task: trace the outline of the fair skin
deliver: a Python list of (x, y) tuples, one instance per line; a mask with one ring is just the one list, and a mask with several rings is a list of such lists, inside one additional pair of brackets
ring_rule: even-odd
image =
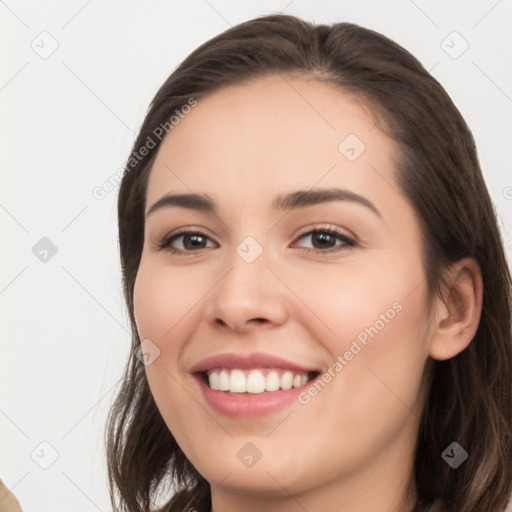
[[(162, 142), (148, 182), (146, 212), (165, 194), (206, 194), (216, 205), (215, 213), (172, 205), (157, 209), (146, 217), (144, 247), (134, 291), (135, 315), (141, 340), (149, 339), (161, 352), (145, 370), (160, 413), (186, 456), (211, 485), (214, 512), (263, 511), (410, 512), (416, 501), (415, 491), (403, 498), (412, 472), (415, 442), (426, 393), (424, 369), (428, 358), (449, 359), (468, 346), (477, 329), (481, 306), (482, 284), (476, 263), (466, 258), (452, 267), (444, 301), (435, 299), (432, 318), (427, 317), (427, 290), (421, 258), (422, 235), (413, 208), (400, 192), (394, 174), (393, 141), (379, 130), (365, 105), (334, 86), (312, 80), (268, 76), (246, 84), (223, 88), (199, 100), (198, 104)], [(277, 411), (248, 418), (224, 414), (207, 402), (191, 369), (206, 357), (224, 354), (270, 354), (307, 368), (336, 375), (305, 404), (295, 400)], [(333, 200), (285, 211), (273, 208), (272, 200), (296, 190), (345, 189), (365, 197), (380, 213), (358, 202)], [(394, 317), (378, 324), (378, 333), (338, 372), (332, 370), (334, 361), (348, 351), (356, 338), (391, 309)], [(337, 147), (350, 134), (355, 134), (367, 148), (352, 162)], [(180, 253), (155, 248), (162, 239), (181, 228), (191, 228), (204, 236), (175, 238), (171, 245)], [(251, 468), (242, 462), (239, 452), (249, 442), (262, 456)], [(236, 250), (248, 235), (256, 241), (242, 247), (249, 251), (264, 250), (251, 264)], [(321, 230), (327, 226), (356, 241), (353, 246)]]

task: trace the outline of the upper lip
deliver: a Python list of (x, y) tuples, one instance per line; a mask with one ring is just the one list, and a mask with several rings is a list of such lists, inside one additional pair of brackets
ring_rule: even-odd
[(305, 367), (278, 357), (268, 354), (261, 353), (245, 354), (226, 353), (213, 356), (202, 360), (191, 368), (191, 373), (202, 373), (215, 368), (247, 369), (264, 368), (275, 368), (286, 369), (299, 372), (304, 372), (317, 371), (314, 369)]

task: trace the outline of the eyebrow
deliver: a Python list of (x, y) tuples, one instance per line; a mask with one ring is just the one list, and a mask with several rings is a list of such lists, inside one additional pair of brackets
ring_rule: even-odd
[[(348, 190), (336, 188), (329, 189), (299, 190), (282, 196), (278, 196), (272, 203), (272, 207), (277, 210), (289, 210), (298, 209), (326, 202), (335, 201), (346, 201), (358, 204), (364, 206), (381, 218), (381, 215), (379, 211), (371, 201), (360, 195)], [(215, 202), (210, 199), (207, 195), (195, 194), (167, 194), (154, 203), (147, 212), (146, 217), (158, 210), (171, 207), (181, 207), (205, 212), (216, 213), (217, 209)]]

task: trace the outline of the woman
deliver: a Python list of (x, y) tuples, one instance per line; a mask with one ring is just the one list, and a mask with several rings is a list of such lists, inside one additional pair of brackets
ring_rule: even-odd
[(174, 71), (155, 96), (127, 163), (118, 202), (120, 248), (125, 292), (133, 333), (133, 348), (119, 396), (110, 414), (107, 443), (112, 502), (129, 511), (290, 511), (475, 512), (504, 511), (512, 489), (511, 280), (491, 200), (482, 177), (471, 132), (444, 90), (408, 52), (382, 35), (352, 24), (314, 25), (290, 16), (272, 15), (241, 23), (199, 47)]

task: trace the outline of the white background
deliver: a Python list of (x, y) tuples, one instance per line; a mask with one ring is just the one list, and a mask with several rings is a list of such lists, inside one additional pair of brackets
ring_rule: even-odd
[[(117, 245), (116, 208), (117, 188), (100, 201), (91, 194), (124, 164), (151, 98), (173, 69), (200, 44), (233, 25), (259, 15), (281, 11), (319, 22), (351, 21), (382, 32), (412, 52), (448, 91), (473, 131), (487, 184), (498, 213), (509, 259), (512, 253), (512, 150), (512, 0), (449, 1), (401, 0), (387, 1), (250, 1), (216, 0), (121, 2), (90, 0), (53, 2), (4, 0), (0, 2), (0, 45), (1, 163), (0, 216), (2, 235), (0, 274), (1, 340), (0, 426), (1, 430), (0, 476), (18, 497), (25, 511), (110, 511), (102, 441), (106, 414), (119, 385), (130, 342), (127, 318), (122, 298)], [(42, 237), (48, 237), (59, 250), (48, 262), (39, 261), (31, 249)], [(457, 53), (465, 42), (451, 32), (457, 31), (470, 46), (455, 60), (445, 50)], [(48, 442), (59, 456), (47, 470), (37, 465), (52, 462), (52, 449), (40, 442)], [(59, 46), (49, 58), (41, 58), (31, 45), (40, 52), (49, 51), (54, 44)]]

